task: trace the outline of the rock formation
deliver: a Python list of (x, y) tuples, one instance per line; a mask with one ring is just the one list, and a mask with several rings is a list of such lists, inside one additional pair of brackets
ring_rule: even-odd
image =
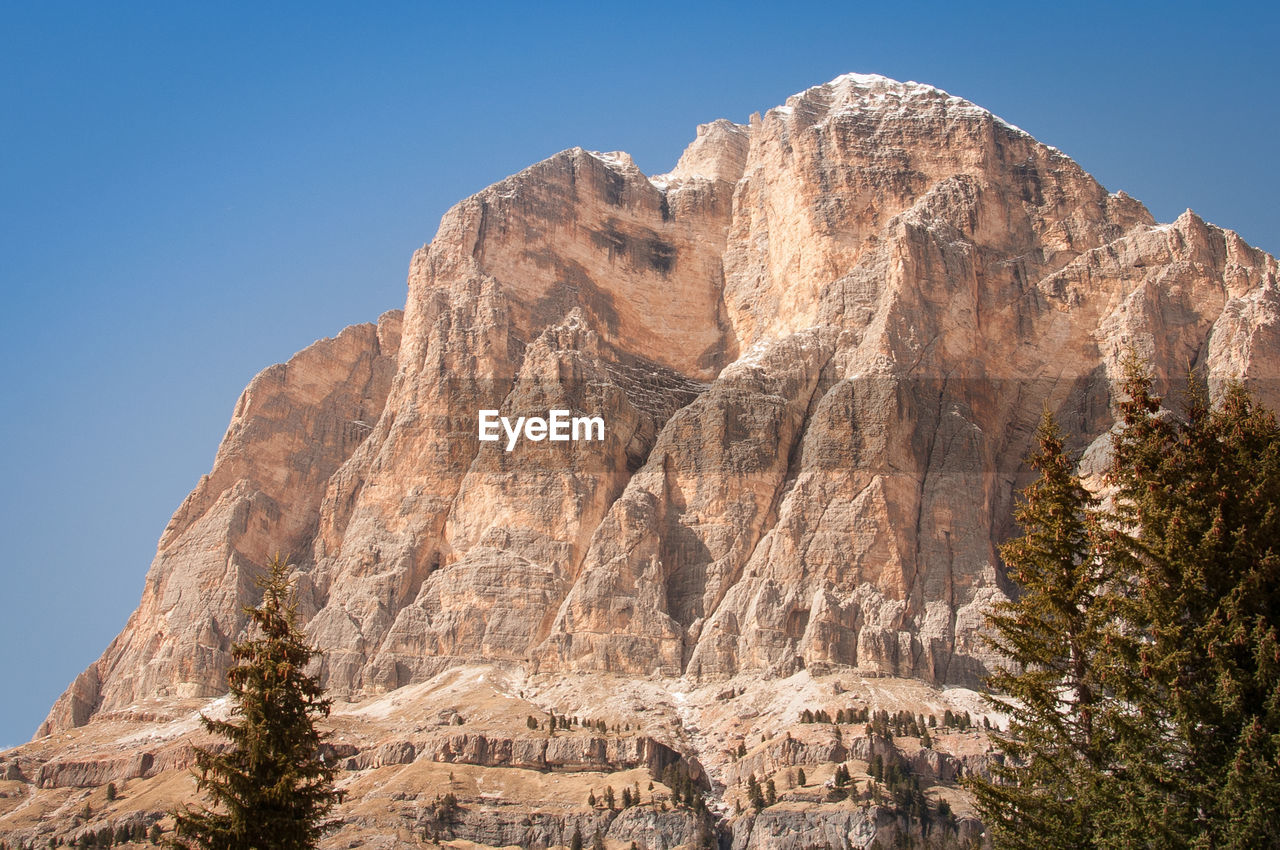
[[(461, 662), (494, 662), (528, 670), (709, 677), (843, 668), (973, 686), (989, 661), (979, 639), (983, 608), (1004, 593), (996, 545), (1011, 532), (1011, 507), (1035, 424), (1046, 406), (1086, 445), (1104, 452), (1119, 362), (1130, 349), (1148, 359), (1163, 382), (1195, 365), (1217, 382), (1243, 376), (1274, 406), (1280, 307), (1276, 260), (1190, 213), (1159, 226), (1137, 200), (1108, 192), (1069, 158), (971, 103), (925, 85), (850, 74), (797, 95), (748, 124), (706, 124), (670, 174), (646, 178), (626, 154), (566, 150), (463, 201), (446, 214), (434, 239), (412, 257), (406, 308), (318, 343), (256, 377), (239, 401), (212, 470), (179, 508), (161, 539), (140, 605), (119, 637), (55, 705), (39, 734), (65, 730), (144, 698), (217, 696), (260, 569), (274, 552), (292, 553), (303, 621), (324, 653), (323, 672), (331, 693), (356, 697), (401, 688)], [(493, 443), (477, 440), (479, 409), (529, 416), (555, 408), (605, 417), (604, 441)]]

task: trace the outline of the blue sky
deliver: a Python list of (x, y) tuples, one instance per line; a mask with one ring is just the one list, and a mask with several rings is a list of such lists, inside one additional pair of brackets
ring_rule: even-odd
[(649, 174), (669, 169), (699, 124), (722, 116), (741, 121), (798, 91), (852, 70), (928, 82), (981, 104), (1077, 159), (1109, 188), (1136, 195), (1163, 221), (1189, 207), (1271, 252), (1280, 250), (1276, 9), (1263, 4), (909, 4), (559, 4), (310, 4), (10, 3), (0, 4), (0, 360), (4, 391), (0, 421), (0, 683), (0, 746), (25, 741), (67, 683), (102, 651), (135, 607), (160, 530), (212, 459), (240, 390), (257, 371), (324, 336), (403, 304), (409, 255), (431, 237), (443, 211), (462, 197), (565, 147), (627, 150)]

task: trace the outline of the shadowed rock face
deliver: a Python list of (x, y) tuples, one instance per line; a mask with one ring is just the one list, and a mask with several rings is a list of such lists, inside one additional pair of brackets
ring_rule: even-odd
[[(345, 331), (260, 374), (242, 396), (212, 470), (177, 512), (163, 536), (139, 607), (120, 636), (54, 706), (42, 735), (149, 695), (200, 696), (222, 692), (230, 645), (245, 626), (240, 606), (256, 602), (253, 579), (276, 550), (294, 555), (302, 619), (324, 652), (323, 671), (332, 692), (350, 694), (402, 687), (461, 660), (515, 661), (532, 669), (716, 675), (838, 664), (949, 683), (975, 684), (987, 661), (979, 637), (983, 608), (1003, 595), (996, 544), (1011, 533), (1011, 507), (1036, 422), (1046, 406), (1086, 445), (1104, 452), (1120, 359), (1131, 349), (1150, 360), (1165, 387), (1191, 364), (1207, 369), (1212, 385), (1241, 376), (1275, 407), (1280, 303), (1275, 259), (1189, 213), (1158, 226), (1138, 201), (1106, 190), (1067, 157), (970, 103), (924, 85), (851, 75), (801, 93), (744, 127), (721, 120), (703, 127), (672, 173), (648, 179), (626, 155), (567, 150), (465, 200), (445, 215), (435, 239), (412, 258), (406, 310)], [(515, 417), (559, 408), (606, 419), (604, 441), (505, 445), (477, 440), (478, 409)]]

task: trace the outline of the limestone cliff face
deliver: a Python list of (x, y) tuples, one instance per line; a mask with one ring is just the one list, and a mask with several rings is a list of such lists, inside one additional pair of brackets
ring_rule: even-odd
[[(209, 475), (204, 476), (171, 519), (162, 536), (147, 578), (141, 604), (100, 659), (83, 672), (54, 706), (38, 734), (83, 724), (101, 708), (126, 705), (142, 695), (182, 697), (223, 694), (231, 644), (244, 628), (243, 606), (260, 600), (254, 580), (272, 554), (309, 553), (318, 530), (319, 510), (328, 481), (379, 420), (394, 372), (401, 327), (400, 311), (384, 313), (377, 324), (351, 326), (334, 338), (315, 343), (284, 364), (273, 366), (256, 376), (240, 398)], [(299, 575), (300, 586), (308, 587), (309, 576)]]
[[(275, 550), (293, 553), (307, 628), (323, 649), (328, 687), (347, 694), (399, 688), (460, 660), (504, 661), (534, 669), (713, 675), (839, 664), (942, 682), (975, 683), (987, 660), (979, 638), (983, 607), (1003, 594), (996, 545), (1011, 532), (1010, 511), (1035, 423), (1048, 405), (1086, 447), (1109, 430), (1118, 364), (1129, 348), (1148, 358), (1163, 379), (1203, 365), (1213, 383), (1244, 376), (1275, 406), (1280, 344), (1277, 261), (1190, 213), (1159, 226), (1137, 200), (1108, 192), (1067, 157), (972, 104), (927, 86), (852, 74), (799, 94), (745, 127), (722, 120), (703, 127), (672, 173), (649, 179), (624, 155), (567, 150), (465, 200), (445, 215), (435, 239), (412, 258), (405, 314), (348, 330), (261, 374), (244, 393), (215, 464), (166, 529), (139, 608), (121, 635), (55, 706), (42, 732), (84, 723), (94, 713), (152, 694), (216, 694), (257, 573)], [(517, 417), (559, 408), (605, 417), (606, 439), (579, 443), (523, 442), (513, 450), (476, 438), (479, 408)]]

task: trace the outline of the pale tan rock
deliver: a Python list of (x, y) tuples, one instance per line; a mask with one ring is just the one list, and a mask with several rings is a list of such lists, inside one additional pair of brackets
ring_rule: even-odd
[[(695, 381), (717, 374), (731, 346), (717, 317), (724, 234), (731, 196), (724, 184), (703, 181), (676, 191), (672, 202), (623, 156), (574, 150), (553, 157), (467, 200), (446, 215), (436, 240), (414, 258), (400, 367), (385, 416), (368, 442), (337, 475), (322, 513), (315, 582), (329, 601), (308, 626), (321, 645), (333, 648), (324, 661), (330, 687), (341, 693), (398, 687), (461, 657), (524, 658), (544, 636), (574, 577), (592, 531), (633, 470), (642, 463), (667, 417), (702, 389)], [(511, 455), (477, 440), (477, 411), (482, 408), (524, 413), (562, 403), (575, 411), (604, 414), (608, 422), (607, 440), (561, 451), (547, 444), (524, 446)]]
[(700, 125), (697, 129), (695, 139), (682, 154), (676, 166), (669, 174), (652, 177), (652, 182), (661, 186), (696, 180), (734, 184), (743, 176), (750, 147), (750, 128), (720, 119), (709, 124)]

